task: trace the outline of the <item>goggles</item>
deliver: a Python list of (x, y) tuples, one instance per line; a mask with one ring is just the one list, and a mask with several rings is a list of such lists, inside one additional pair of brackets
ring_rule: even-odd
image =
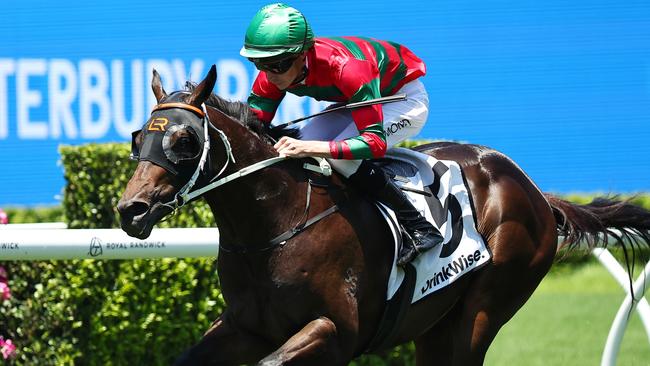
[(292, 57), (286, 58), (278, 61), (270, 62), (264, 62), (258, 59), (253, 60), (254, 63), (257, 69), (261, 71), (274, 73), (275, 74), (283, 74), (287, 72), (292, 66), (295, 61), (298, 57), (293, 55)]

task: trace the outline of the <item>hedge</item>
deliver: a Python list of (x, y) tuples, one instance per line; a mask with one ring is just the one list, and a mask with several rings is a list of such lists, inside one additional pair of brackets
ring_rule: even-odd
[(62, 222), (64, 219), (62, 206), (47, 206), (25, 207), (4, 207), (2, 208), (10, 219), (10, 223), (31, 223), (54, 222)]
[[(0, 336), (13, 341), (18, 347), (17, 356), (8, 363), (18, 365), (167, 365), (186, 348), (196, 342), (225, 306), (219, 290), (214, 258), (193, 259), (131, 260), (127, 261), (89, 260), (24, 262), (18, 261), (0, 263), (7, 269), (13, 298), (0, 303)], [(120, 226), (115, 207), (136, 163), (128, 160), (129, 144), (92, 144), (82, 146), (61, 146), (60, 151), (65, 173), (66, 184), (62, 208), (48, 208), (36, 210), (5, 209), (13, 222), (40, 221), (58, 221), (62, 217), (70, 228), (107, 228)], [(200, 200), (181, 209), (177, 215), (161, 223), (158, 227), (197, 227), (214, 226), (214, 221), (207, 205)], [(413, 345), (409, 344), (386, 352), (380, 356), (363, 356), (351, 364), (356, 366), (414, 365)], [(642, 196), (635, 201), (650, 208), (650, 196)], [(574, 196), (573, 200), (586, 201), (582, 196)]]

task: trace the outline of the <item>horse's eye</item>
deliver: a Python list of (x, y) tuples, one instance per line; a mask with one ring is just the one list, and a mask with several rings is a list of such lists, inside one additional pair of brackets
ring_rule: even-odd
[(194, 139), (188, 134), (184, 134), (186, 135), (179, 136), (179, 137), (176, 142), (173, 146), (172, 148), (175, 150), (186, 150), (191, 148), (194, 141), (193, 142)]
[(196, 134), (191, 128), (184, 126), (174, 126), (168, 130), (163, 140), (163, 149), (167, 158), (175, 164), (188, 163), (192, 162), (200, 156), (202, 145)]
[(179, 131), (178, 134), (179, 134), (176, 140), (173, 144), (171, 148), (174, 153), (182, 160), (192, 159), (198, 156), (199, 152), (199, 143), (193, 135), (186, 131)]

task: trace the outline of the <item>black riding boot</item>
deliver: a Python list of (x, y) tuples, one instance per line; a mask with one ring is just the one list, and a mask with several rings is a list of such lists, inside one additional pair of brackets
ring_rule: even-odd
[(413, 205), (406, 195), (383, 170), (368, 160), (364, 160), (358, 170), (349, 178), (351, 182), (367, 193), (373, 198), (395, 211), (397, 218), (403, 230), (403, 242), (397, 262), (398, 265), (403, 266), (410, 262), (420, 253), (430, 249), (441, 243), (444, 239), (438, 230), (425, 219)]

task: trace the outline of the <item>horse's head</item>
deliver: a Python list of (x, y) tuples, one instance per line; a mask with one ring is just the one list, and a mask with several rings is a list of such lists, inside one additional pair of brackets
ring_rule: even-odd
[(175, 92), (168, 95), (163, 88), (159, 74), (154, 69), (152, 84), (152, 88), (158, 104), (154, 108), (149, 119), (140, 130), (133, 133), (132, 142), (132, 158), (138, 159), (138, 165), (125, 190), (117, 207), (121, 217), (121, 227), (127, 234), (142, 239), (148, 237), (155, 223), (182, 204), (179, 194), (189, 191), (196, 182), (206, 178), (201, 176), (209, 171), (210, 160), (209, 153), (208, 121), (203, 103), (210, 96), (216, 80), (216, 69), (213, 65), (206, 78), (190, 92), (186, 91)]

